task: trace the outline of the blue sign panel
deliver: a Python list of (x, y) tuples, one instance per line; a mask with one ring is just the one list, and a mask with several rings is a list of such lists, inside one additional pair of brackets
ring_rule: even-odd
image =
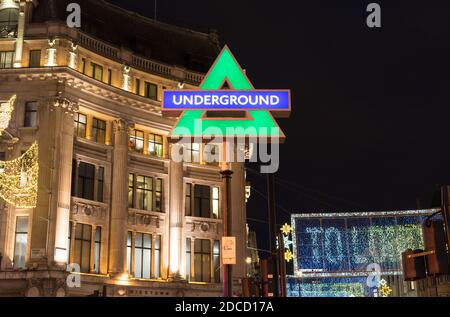
[(163, 110), (168, 111), (173, 110), (177, 111), (186, 110), (257, 110), (280, 111), (290, 111), (290, 90), (250, 90), (246, 91), (226, 90), (213, 91), (185, 90), (165, 90), (164, 95)]

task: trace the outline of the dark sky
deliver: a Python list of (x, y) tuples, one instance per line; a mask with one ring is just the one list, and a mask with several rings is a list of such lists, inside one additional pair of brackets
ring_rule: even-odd
[[(158, 20), (204, 31), (217, 28), (222, 44), (229, 45), (256, 88), (291, 89), (293, 96), (293, 110), (290, 119), (278, 120), (288, 138), (281, 150), (281, 166), (277, 176), (276, 194), (279, 223), (289, 220), (288, 212), (416, 209), (418, 196), (423, 207), (428, 207), (437, 184), (450, 183), (450, 172), (448, 166), (450, 159), (449, 125), (450, 121), (450, 1), (423, 1), (376, 1), (381, 5), (382, 28), (370, 30), (366, 25), (366, 7), (371, 1), (344, 0), (274, 1), (259, 0), (221, 1), (202, 0), (188, 1), (158, 0)], [(267, 221), (266, 185), (264, 176), (248, 173), (255, 189), (248, 205), (248, 218)], [(154, 2), (150, 0), (112, 0), (112, 2), (144, 15), (154, 16)], [(250, 228), (257, 230), (260, 247), (267, 248), (266, 224), (249, 219)]]

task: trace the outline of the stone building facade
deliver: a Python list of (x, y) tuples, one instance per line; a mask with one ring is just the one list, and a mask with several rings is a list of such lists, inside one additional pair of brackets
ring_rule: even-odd
[[(37, 202), (35, 208), (20, 208), (0, 199), (0, 296), (86, 296), (94, 293), (106, 296), (218, 296), (222, 294), (220, 255), (220, 241), (222, 234), (223, 184), (219, 164), (207, 162), (207, 156), (217, 150), (219, 145), (190, 144), (184, 146), (184, 162), (178, 163), (170, 159), (171, 144), (166, 139), (176, 119), (163, 117), (161, 113), (162, 89), (195, 89), (220, 50), (216, 33), (202, 33), (161, 23), (124, 10), (101, 0), (79, 0), (82, 10), (82, 28), (69, 28), (66, 23), (68, 0), (0, 0), (0, 100), (7, 100), (16, 94), (15, 108), (8, 128), (0, 137), (0, 161), (16, 159), (37, 141), (39, 170)], [(246, 249), (245, 175), (243, 163), (233, 163), (232, 190), (233, 235), (237, 237), (237, 262), (233, 270), (236, 295), (240, 293), (239, 280), (246, 275), (245, 257)]]

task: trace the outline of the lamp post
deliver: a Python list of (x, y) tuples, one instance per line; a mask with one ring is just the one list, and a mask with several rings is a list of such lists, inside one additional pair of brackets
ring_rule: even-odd
[[(234, 173), (227, 167), (220, 172), (225, 183), (224, 190), (225, 201), (223, 215), (223, 221), (224, 235), (229, 237), (232, 233), (231, 232), (232, 223), (231, 200), (231, 175)], [(223, 284), (223, 289), (224, 297), (232, 297), (232, 267), (229, 263), (224, 265)], [(223, 164), (228, 167), (229, 164)]]

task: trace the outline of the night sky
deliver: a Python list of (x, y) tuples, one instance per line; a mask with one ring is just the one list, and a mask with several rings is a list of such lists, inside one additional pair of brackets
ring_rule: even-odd
[[(271, 1), (262, 0), (192, 1), (159, 0), (157, 15), (158, 20), (206, 32), (210, 29), (217, 29), (222, 44), (228, 44), (256, 88), (291, 89), (293, 96), (291, 118), (278, 121), (288, 138), (281, 148), (281, 165), (276, 177), (276, 192), (278, 223), (289, 221), (289, 213), (326, 211), (387, 210), (415, 209), (419, 204), (428, 208), (437, 185), (450, 183), (449, 163), (450, 159), (449, 125), (450, 121), (450, 1), (377, 1), (381, 6), (382, 28), (368, 29), (366, 22), (368, 1), (347, 0)], [(265, 176), (247, 172), (254, 189), (248, 207), (249, 226), (257, 231), (259, 247), (267, 250), (267, 209)], [(125, 8), (153, 18), (154, 2), (150, 0), (110, 0)]]

